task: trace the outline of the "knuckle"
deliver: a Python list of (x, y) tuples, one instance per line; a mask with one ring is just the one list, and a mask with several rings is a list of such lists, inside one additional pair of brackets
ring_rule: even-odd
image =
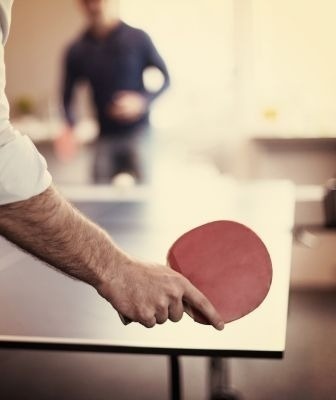
[(181, 299), (182, 295), (180, 288), (176, 286), (172, 286), (170, 290), (170, 299), (174, 300), (175, 301), (179, 301)]
[(179, 287), (181, 287), (185, 286), (185, 285), (187, 281), (187, 280), (183, 275), (177, 274), (175, 276), (174, 274), (173, 281), (174, 279), (174, 284)]
[(178, 280), (180, 275), (175, 271), (170, 269), (167, 269), (164, 274), (164, 278), (168, 284), (172, 284), (173, 283), (177, 281), (175, 280)]
[(163, 280), (168, 283), (170, 283), (171, 279), (172, 279), (172, 275), (170, 270), (166, 270), (162, 275)]
[(190, 292), (193, 286), (192, 285), (190, 281), (186, 278), (182, 276), (181, 276), (179, 280), (179, 282), (178, 286), (181, 291), (185, 293), (186, 292)]
[(171, 276), (169, 285), (168, 289), (168, 293), (171, 298), (177, 298), (181, 297), (183, 292), (184, 292), (184, 278), (178, 275), (173, 275), (175, 276)]
[(157, 302), (156, 307), (157, 310), (162, 313), (163, 311), (164, 313), (167, 308), (167, 304), (164, 298), (159, 298)]

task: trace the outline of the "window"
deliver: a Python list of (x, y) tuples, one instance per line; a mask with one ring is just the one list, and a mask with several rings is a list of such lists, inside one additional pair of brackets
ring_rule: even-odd
[(166, 62), (171, 76), (172, 84), (169, 91), (158, 103), (153, 115), (153, 122), (158, 128), (165, 129), (167, 133), (188, 140), (207, 141), (212, 137), (225, 134), (232, 123), (234, 99), (234, 76), (235, 72), (234, 61), (233, 0), (172, 0), (168, 1), (142, 0), (141, 5), (133, 0), (122, 0), (121, 5), (121, 15), (124, 20), (132, 25), (140, 27), (150, 34), (156, 46)]

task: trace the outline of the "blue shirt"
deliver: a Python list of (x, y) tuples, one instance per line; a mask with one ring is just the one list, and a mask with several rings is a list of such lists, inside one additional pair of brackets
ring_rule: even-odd
[[(67, 49), (65, 64), (65, 75), (63, 93), (63, 99), (66, 118), (69, 124), (73, 125), (76, 121), (72, 109), (73, 90), (77, 83), (81, 81), (87, 81), (90, 86), (101, 135), (114, 135), (131, 131), (139, 126), (148, 122), (149, 116), (149, 110), (136, 122), (125, 124), (111, 118), (107, 113), (107, 109), (117, 92), (124, 90), (135, 91), (145, 96), (150, 103), (169, 86), (169, 77), (166, 65), (153, 44), (150, 38), (144, 31), (132, 27), (121, 21), (117, 27), (113, 29), (103, 38), (97, 38), (88, 30)], [(164, 77), (164, 83), (160, 90), (154, 93), (146, 91), (143, 81), (143, 73), (146, 68), (151, 66), (159, 69)]]

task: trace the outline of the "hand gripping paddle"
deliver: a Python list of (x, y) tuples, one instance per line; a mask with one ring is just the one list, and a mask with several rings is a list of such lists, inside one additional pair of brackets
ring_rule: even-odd
[[(168, 252), (167, 260), (170, 267), (183, 275), (210, 300), (221, 316), (225, 323), (236, 320), (255, 310), (264, 300), (270, 288), (272, 277), (272, 268), (270, 256), (265, 246), (259, 237), (249, 228), (239, 223), (231, 221), (214, 221), (190, 230), (175, 241)], [(196, 310), (185, 304), (185, 310), (196, 322), (208, 324), (207, 320)], [(131, 321), (120, 315), (122, 322), (127, 325)]]

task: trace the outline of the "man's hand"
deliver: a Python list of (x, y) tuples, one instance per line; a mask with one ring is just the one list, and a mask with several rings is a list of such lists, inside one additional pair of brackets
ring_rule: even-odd
[(125, 258), (125, 260), (119, 263), (116, 267), (116, 272), (113, 278), (108, 279), (96, 289), (107, 300), (124, 316), (135, 322), (139, 322), (146, 327), (150, 328), (156, 324), (163, 324), (169, 319), (174, 322), (180, 321), (184, 312), (184, 303), (186, 303), (199, 311), (211, 325), (220, 330), (225, 326), (220, 316), (211, 304), (202, 293), (197, 290), (186, 278), (169, 268), (155, 264), (144, 263)]
[(135, 122), (141, 118), (144, 115), (148, 108), (148, 103), (145, 97), (137, 92), (133, 91), (120, 91), (114, 98), (108, 108), (107, 112), (110, 117), (115, 120), (122, 123), (130, 123)]
[(78, 143), (73, 131), (71, 127), (66, 126), (60, 133), (58, 137), (54, 140), (54, 151), (56, 156), (60, 161), (65, 162), (71, 161), (75, 157), (77, 153), (78, 147)]

